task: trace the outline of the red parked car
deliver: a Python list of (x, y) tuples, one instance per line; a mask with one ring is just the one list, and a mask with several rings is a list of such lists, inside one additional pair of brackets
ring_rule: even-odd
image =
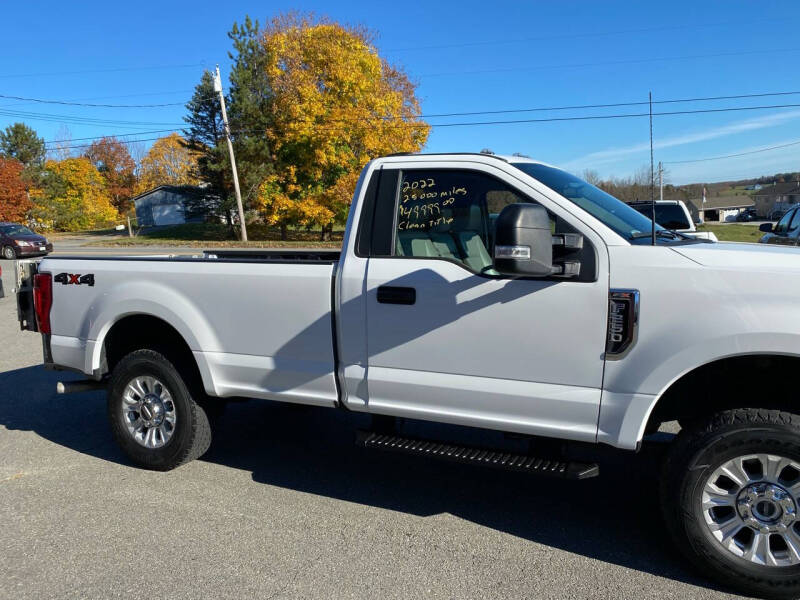
[(43, 236), (35, 233), (23, 225), (4, 222), (0, 222), (0, 257), (10, 260), (18, 258), (45, 255), (53, 251), (53, 245)]

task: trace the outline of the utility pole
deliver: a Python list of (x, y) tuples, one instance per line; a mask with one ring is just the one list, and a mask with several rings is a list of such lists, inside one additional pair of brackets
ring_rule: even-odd
[(656, 207), (654, 193), (653, 143), (653, 123), (652, 100), (652, 92), (649, 92), (649, 122), (650, 144), (650, 189), (651, 211), (651, 222), (652, 226), (651, 233), (651, 243), (654, 247), (656, 244), (656, 222), (655, 218), (656, 214)]
[(217, 64), (214, 81), (214, 90), (219, 93), (224, 129), (231, 161), (232, 172), (241, 230), (241, 241), (248, 241), (244, 212), (241, 197), (237, 170), (226, 110), (225, 100), (223, 92), (219, 68)]

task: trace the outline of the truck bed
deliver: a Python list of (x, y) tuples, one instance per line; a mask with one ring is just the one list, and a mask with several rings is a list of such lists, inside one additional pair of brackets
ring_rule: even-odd
[(48, 339), (52, 365), (76, 369), (95, 377), (102, 368), (102, 344), (117, 323), (125, 318), (144, 315), (153, 318), (153, 327), (173, 327), (188, 344), (197, 361), (207, 393), (221, 397), (245, 396), (330, 406), (339, 399), (335, 378), (332, 296), (338, 250), (206, 251), (202, 256), (72, 257), (48, 257), (40, 261), (37, 271), (53, 275), (52, 334)]

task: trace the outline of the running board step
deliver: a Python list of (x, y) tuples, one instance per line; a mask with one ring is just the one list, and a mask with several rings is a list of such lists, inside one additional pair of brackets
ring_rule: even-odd
[(523, 454), (513, 453), (407, 437), (391, 434), (384, 434), (371, 431), (358, 430), (356, 436), (356, 444), (364, 448), (391, 451), (420, 456), (424, 456), (468, 464), (486, 466), (500, 469), (572, 479), (584, 479), (599, 476), (599, 468), (597, 464), (554, 460)]

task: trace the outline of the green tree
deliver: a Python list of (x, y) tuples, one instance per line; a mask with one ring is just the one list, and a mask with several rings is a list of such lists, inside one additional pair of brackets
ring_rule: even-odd
[(253, 21), (248, 15), (241, 25), (235, 23), (228, 35), (233, 43), (233, 50), (228, 53), (233, 62), (230, 78), (229, 103), (228, 112), (241, 188), (243, 203), (246, 209), (257, 205), (260, 185), (271, 172), (273, 159), (266, 133), (272, 122), (271, 103), (272, 93), (267, 72), (267, 55), (263, 44), (264, 32), (257, 20)]
[(203, 193), (187, 204), (186, 209), (189, 214), (196, 213), (225, 215), (232, 227), (232, 215), (234, 206), (233, 187), (230, 177), (230, 167), (224, 134), (224, 128), (218, 95), (214, 90), (213, 76), (211, 72), (205, 71), (196, 87), (192, 99), (185, 105), (190, 114), (183, 119), (189, 126), (184, 131), (187, 147), (197, 154), (196, 175), (199, 180), (207, 185)]
[(37, 167), (43, 165), (46, 152), (44, 140), (38, 136), (35, 130), (22, 123), (15, 123), (0, 131), (0, 155), (9, 158), (13, 158), (19, 161), (26, 167)]

